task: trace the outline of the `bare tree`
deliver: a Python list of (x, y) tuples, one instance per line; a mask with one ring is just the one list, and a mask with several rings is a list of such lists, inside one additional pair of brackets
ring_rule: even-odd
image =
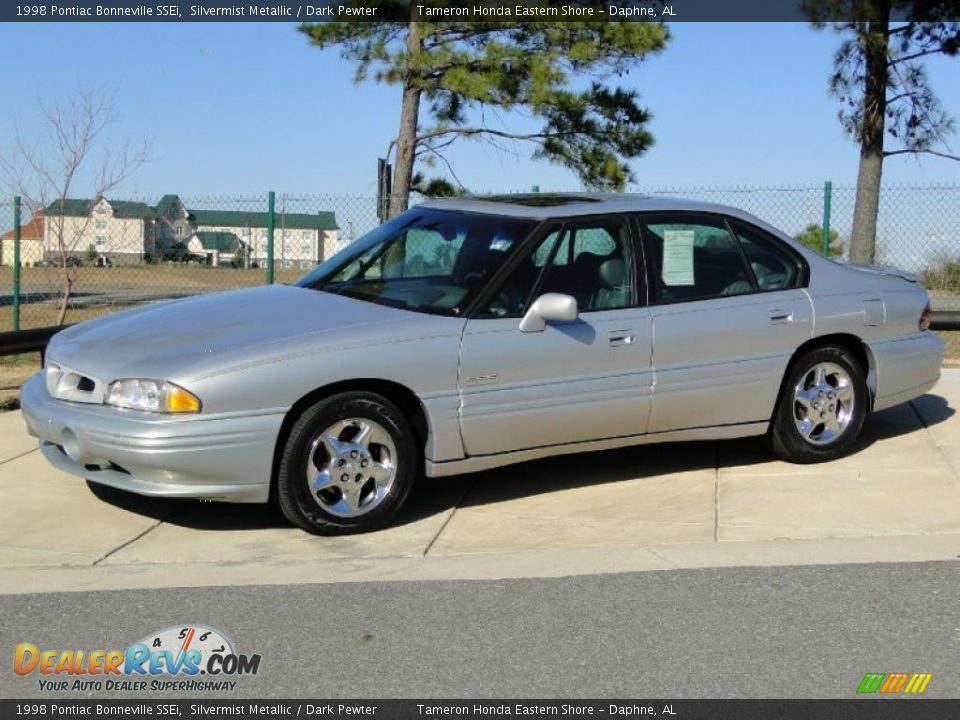
[[(114, 147), (101, 142), (106, 129), (117, 120), (113, 94), (81, 89), (62, 102), (41, 105), (41, 127), (36, 137), (26, 138), (17, 124), (13, 145), (8, 154), (0, 157), (0, 173), (9, 189), (20, 197), (29, 214), (44, 213), (44, 248), (51, 239), (59, 264), (60, 296), (57, 324), (64, 325), (77, 275), (77, 268), (68, 263), (68, 258), (85, 235), (91, 221), (93, 205), (130, 176), (150, 159), (150, 144), (146, 139), (136, 143), (126, 139)], [(79, 183), (90, 189), (91, 204), (78, 222), (66, 223), (67, 203)]]

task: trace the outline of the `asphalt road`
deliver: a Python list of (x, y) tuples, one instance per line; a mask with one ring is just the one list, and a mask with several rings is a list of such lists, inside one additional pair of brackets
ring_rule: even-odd
[[(44, 649), (121, 649), (154, 631), (180, 624), (202, 623), (225, 632), (239, 652), (262, 654), (262, 667), (258, 676), (241, 678), (230, 697), (369, 698), (410, 697), (482, 698), (725, 697), (851, 697), (864, 672), (934, 672), (926, 697), (960, 697), (960, 562), (718, 569), (517, 580), (374, 583), (181, 589), (0, 596), (1, 698), (40, 696), (36, 675), (20, 679), (10, 670), (14, 643), (31, 641)], [(131, 697), (123, 694), (94, 693), (98, 696)]]

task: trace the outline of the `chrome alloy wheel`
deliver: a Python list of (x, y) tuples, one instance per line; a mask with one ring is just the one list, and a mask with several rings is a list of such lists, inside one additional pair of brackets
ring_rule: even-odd
[(390, 492), (396, 477), (397, 450), (391, 436), (379, 423), (366, 418), (350, 418), (336, 422), (311, 441), (306, 471), (306, 480), (309, 492), (326, 512), (341, 517), (354, 517), (362, 515), (377, 507)]
[(803, 438), (814, 445), (826, 445), (834, 441), (844, 433), (854, 417), (855, 393), (851, 377), (841, 366), (833, 363), (823, 362), (813, 366), (801, 377), (794, 390), (794, 418), (797, 429)]

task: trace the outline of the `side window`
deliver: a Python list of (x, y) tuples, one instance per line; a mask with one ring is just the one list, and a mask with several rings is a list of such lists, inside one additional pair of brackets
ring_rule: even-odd
[(505, 281), (487, 307), (480, 310), (480, 317), (519, 317), (534, 296), (552, 292), (570, 295), (576, 298), (580, 312), (615, 309), (632, 306), (634, 298), (633, 262), (629, 229), (623, 220), (604, 220), (588, 225), (575, 225), (548, 234), (528, 256), (524, 258)]
[[(550, 256), (554, 253), (554, 249), (557, 244), (557, 239), (559, 235), (559, 231), (554, 231), (549, 234), (540, 244), (534, 252), (532, 258), (534, 265), (539, 269), (545, 267), (550, 260)], [(560, 245), (554, 257), (554, 264), (568, 264), (569, 246), (569, 234), (565, 232), (560, 241)]]
[(746, 256), (761, 291), (786, 289), (796, 287), (799, 275), (798, 262), (785, 250), (760, 230), (737, 221), (731, 221), (731, 226)]
[(495, 318), (500, 317), (519, 317), (523, 311), (527, 301), (544, 269), (554, 255), (558, 254), (558, 244), (562, 247), (568, 243), (567, 234), (556, 230), (546, 235), (533, 251), (521, 259), (485, 307), (479, 310), (479, 317)]
[(669, 303), (738, 295), (754, 292), (755, 288), (752, 274), (746, 264), (738, 242), (729, 232), (724, 222), (719, 219), (696, 217), (688, 221), (681, 216), (646, 220), (641, 216), (640, 221), (649, 246), (653, 296), (656, 303)]

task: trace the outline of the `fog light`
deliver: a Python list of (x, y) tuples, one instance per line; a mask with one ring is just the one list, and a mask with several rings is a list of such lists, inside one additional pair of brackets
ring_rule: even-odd
[(73, 431), (65, 428), (61, 434), (61, 440), (60, 444), (67, 456), (74, 461), (79, 461), (81, 457), (81, 448), (79, 439)]

